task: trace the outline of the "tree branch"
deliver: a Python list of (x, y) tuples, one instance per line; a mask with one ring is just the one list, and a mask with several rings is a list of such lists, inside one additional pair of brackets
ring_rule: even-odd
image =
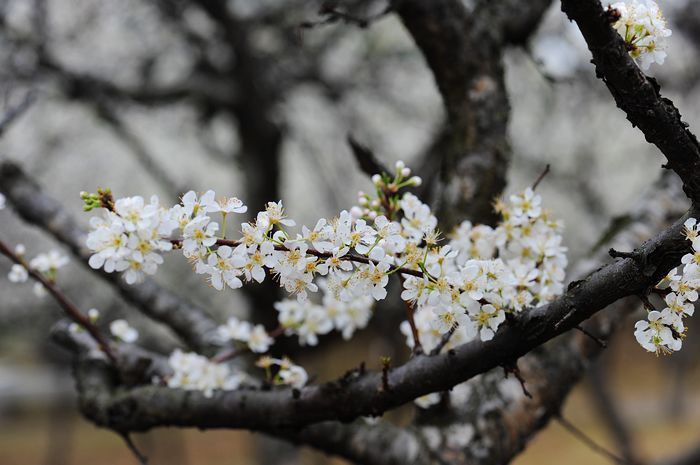
[(612, 27), (607, 18), (599, 0), (561, 0), (562, 9), (570, 19), (576, 22), (584, 37), (592, 54), (597, 76), (604, 81), (614, 98), (618, 107), (625, 112), (629, 121), (643, 132), (647, 141), (656, 145), (668, 160), (667, 167), (676, 172), (683, 182), (685, 192), (692, 201), (697, 202), (700, 198), (700, 146), (695, 136), (681, 119), (680, 113), (671, 100), (661, 96), (659, 86), (655, 79), (644, 74), (629, 55), (624, 40)]
[(418, 0), (404, 0), (395, 3), (395, 10), (421, 50), (433, 74), (443, 100), (447, 121), (415, 171), (426, 181), (421, 188), (422, 195), (430, 200), (442, 223), (442, 229), (449, 230), (460, 221), (467, 219), (475, 223), (494, 224), (499, 220), (492, 207), (492, 201), (504, 190), (510, 153), (507, 135), (507, 126), (510, 107), (505, 87), (502, 58), (503, 51), (509, 43), (524, 42), (534, 30), (550, 2), (546, 0), (527, 2), (513, 0), (494, 2), (478, 1), (473, 13), (468, 12), (463, 2), (456, 0), (436, 0), (429, 2)]
[(116, 275), (93, 270), (86, 265), (91, 253), (85, 248), (85, 235), (71, 215), (65, 211), (60, 203), (43, 193), (37, 184), (16, 165), (8, 161), (0, 163), (0, 188), (16, 211), (24, 220), (44, 230), (66, 246), (81, 259), (81, 263), (114, 287), (125, 300), (138, 308), (147, 316), (168, 326), (191, 346), (205, 352), (210, 352), (218, 346), (214, 338), (217, 324), (204, 310), (148, 279), (138, 285), (130, 285)]
[[(102, 397), (93, 419), (99, 424), (126, 431), (142, 431), (157, 426), (197, 426), (203, 428), (247, 428), (255, 430), (272, 430), (290, 427), (298, 427), (329, 420), (349, 421), (360, 416), (377, 415), (427, 393), (446, 390), (474, 376), (517, 359), (547, 341), (567, 331), (605, 307), (623, 297), (637, 294), (657, 282), (673, 267), (678, 265), (681, 256), (690, 250), (688, 242), (681, 233), (686, 215), (669, 228), (639, 247), (640, 260), (623, 259), (603, 267), (582, 280), (572, 283), (565, 294), (552, 302), (519, 315), (489, 342), (472, 341), (444, 354), (433, 356), (417, 356), (387, 374), (391, 392), (382, 391), (382, 373), (368, 372), (358, 377), (304, 387), (295, 394), (287, 388), (269, 391), (243, 390), (217, 392), (209, 399), (198, 393), (153, 386), (141, 386), (129, 391), (115, 390), (111, 396)], [(699, 212), (693, 208), (689, 213), (696, 216)]]

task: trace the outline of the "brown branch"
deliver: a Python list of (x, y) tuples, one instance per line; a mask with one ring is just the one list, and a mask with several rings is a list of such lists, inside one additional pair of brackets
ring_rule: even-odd
[[(342, 260), (365, 264), (370, 264), (378, 265), (379, 261), (353, 252), (349, 252), (340, 258)], [(391, 272), (396, 272), (417, 277), (424, 277), (423, 271), (402, 267), (391, 268)], [(334, 255), (329, 252), (322, 252), (312, 248), (308, 248), (306, 252), (310, 255), (325, 259), (330, 258)], [(236, 247), (241, 245), (241, 241), (237, 240), (221, 239), (217, 239), (216, 245), (221, 246), (225, 246)], [(182, 239), (170, 239), (170, 241), (174, 246), (179, 247), (182, 243)], [(275, 244), (274, 249), (280, 251), (288, 251), (289, 249), (283, 245)]]
[[(219, 392), (209, 399), (200, 394), (155, 386), (138, 387), (128, 391), (117, 390), (109, 397), (101, 397), (102, 409), (92, 413), (99, 424), (130, 431), (141, 431), (157, 426), (197, 426), (207, 428), (232, 428), (273, 429), (302, 426), (333, 419), (348, 420), (364, 415), (376, 415), (428, 393), (443, 391), (476, 375), (519, 358), (545, 342), (569, 330), (608, 305), (623, 297), (637, 294), (663, 277), (690, 248), (682, 233), (684, 216), (672, 226), (641, 246), (638, 253), (646, 259), (644, 269), (634, 260), (621, 260), (605, 266), (569, 287), (567, 293), (550, 303), (520, 314), (511, 322), (500, 329), (492, 340), (487, 342), (473, 341), (455, 348), (450, 353), (433, 356), (417, 356), (389, 372), (387, 380), (392, 389), (391, 395), (380, 394), (375, 387), (382, 385), (382, 373), (369, 372), (350, 380), (308, 386), (299, 390), (298, 396), (293, 396), (290, 389), (277, 389), (270, 391), (242, 390)], [(108, 412), (118, 412), (125, 408), (129, 409), (130, 415), (104, 415)], [(155, 397), (159, 398), (157, 404), (150, 401)], [(182, 405), (187, 405), (187, 412), (182, 411)], [(698, 214), (698, 210), (690, 210), (692, 215)]]
[(594, 452), (610, 460), (615, 463), (626, 465), (630, 464), (620, 457), (616, 455), (597, 443), (582, 431), (570, 422), (559, 415), (556, 420), (568, 431), (587, 446)]
[(58, 287), (55, 283), (48, 279), (40, 272), (28, 266), (26, 262), (12, 251), (4, 242), (0, 240), (0, 254), (4, 255), (17, 264), (23, 266), (31, 277), (41, 284), (56, 301), (67, 316), (78, 325), (86, 330), (112, 362), (116, 364), (116, 359), (111, 348), (108, 340), (103, 336), (99, 330), (62, 291)]
[(80, 263), (114, 287), (124, 299), (139, 308), (146, 316), (163, 323), (169, 327), (191, 346), (207, 354), (220, 347), (215, 339), (217, 324), (205, 311), (187, 300), (162, 287), (150, 279), (145, 279), (141, 284), (130, 285), (118, 276), (90, 269), (87, 262), (91, 254), (86, 248), (84, 232), (59, 202), (43, 193), (37, 184), (24, 173), (15, 163), (7, 162), (0, 162), (0, 189), (6, 196), (8, 201), (21, 218), (51, 234), (55, 239), (62, 243), (75, 255), (81, 259)]
[(545, 168), (541, 174), (540, 174), (531, 187), (533, 191), (536, 190), (539, 185), (546, 176), (550, 171), (550, 164), (547, 164)]

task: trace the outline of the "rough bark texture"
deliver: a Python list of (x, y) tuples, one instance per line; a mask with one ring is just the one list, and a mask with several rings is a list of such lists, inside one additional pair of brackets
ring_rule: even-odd
[(667, 167), (675, 171), (684, 182), (684, 190), (690, 199), (696, 202), (700, 199), (700, 146), (695, 136), (681, 118), (680, 112), (669, 99), (661, 96), (659, 86), (655, 79), (644, 74), (630, 57), (623, 39), (612, 27), (599, 0), (562, 0), (562, 9), (570, 19), (576, 22), (584, 37), (592, 54), (597, 76), (604, 81), (615, 100), (618, 107), (625, 112), (628, 120), (642, 131), (647, 141), (657, 146), (667, 159)]
[(510, 153), (506, 132), (510, 109), (505, 87), (502, 55), (507, 44), (524, 42), (534, 30), (550, 1), (542, 0), (531, 2), (477, 2), (473, 12), (468, 11), (463, 2), (455, 0), (436, 0), (428, 2), (417, 0), (395, 1), (397, 13), (421, 50), (434, 76), (444, 104), (447, 120), (442, 131), (426, 155), (421, 171), (429, 180), (436, 171), (440, 181), (432, 184), (432, 203), (441, 221), (442, 229), (448, 230), (466, 218), (477, 223), (494, 224), (498, 219), (492, 208), (492, 201), (504, 190)]

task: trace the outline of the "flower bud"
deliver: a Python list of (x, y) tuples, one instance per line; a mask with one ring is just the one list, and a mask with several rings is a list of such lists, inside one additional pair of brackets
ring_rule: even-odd
[(92, 308), (88, 310), (88, 316), (91, 322), (94, 323), (98, 320), (99, 316), (99, 312), (97, 309), (93, 308)]
[(414, 176), (408, 181), (414, 186), (420, 186), (422, 183), (422, 179), (418, 176)]
[(367, 216), (372, 220), (374, 220), (377, 216), (377, 212), (373, 211), (370, 211)]
[(26, 252), (26, 247), (22, 244), (17, 244), (14, 250), (16, 255), (21, 256), (23, 256)]
[(356, 206), (353, 206), (350, 210), (350, 212), (349, 212), (353, 218), (357, 219), (362, 217), (363, 215), (363, 211), (360, 207)]
[(402, 160), (398, 160), (395, 165), (396, 170), (399, 172), (400, 172), (405, 168), (405, 164)]
[(401, 176), (404, 178), (408, 177), (411, 173), (411, 172), (410, 168), (406, 167), (401, 170)]
[(382, 182), (381, 177), (379, 174), (374, 174), (371, 179), (374, 185), (377, 186), (381, 185)]

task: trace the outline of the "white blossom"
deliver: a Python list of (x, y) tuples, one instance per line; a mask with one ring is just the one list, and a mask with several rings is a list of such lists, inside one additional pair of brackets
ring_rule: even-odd
[(28, 277), (28, 273), (27, 269), (23, 266), (19, 264), (13, 264), (8, 274), (8, 278), (10, 282), (15, 283), (23, 283), (27, 281)]
[(201, 253), (202, 248), (210, 247), (214, 245), (217, 239), (215, 235), (219, 228), (219, 225), (211, 220), (208, 216), (197, 216), (183, 228), (183, 254), (187, 257), (191, 257)]
[(423, 409), (427, 409), (434, 405), (438, 404), (441, 399), (440, 393), (434, 392), (435, 393), (430, 393), (422, 396), (415, 399), (414, 402), (417, 406)]
[(69, 263), (69, 258), (56, 250), (52, 250), (45, 254), (40, 254), (34, 258), (29, 263), (29, 267), (43, 273), (53, 273)]
[(218, 211), (226, 214), (233, 213), (243, 213), (247, 212), (247, 206), (245, 206), (241, 200), (235, 197), (231, 197), (217, 201)]
[(300, 389), (306, 384), (308, 380), (308, 376), (305, 370), (301, 366), (293, 365), (288, 367), (284, 368), (279, 371), (278, 375), (281, 381), (285, 384), (289, 385), (294, 388)]
[(207, 397), (211, 397), (214, 390), (232, 390), (238, 388), (245, 378), (242, 373), (231, 370), (228, 365), (210, 362), (207, 358), (195, 353), (187, 353), (176, 349), (170, 356), (168, 360), (170, 366), (173, 370), (173, 374), (167, 379), (168, 387), (201, 391)]
[(267, 352), (270, 346), (274, 343), (274, 339), (270, 337), (263, 325), (255, 325), (250, 332), (248, 340), (248, 345), (252, 352), (259, 353), (263, 353)]
[(609, 6), (618, 11), (621, 17), (612, 25), (624, 39), (629, 49), (630, 56), (639, 62), (640, 66), (647, 70), (652, 63), (663, 64), (666, 56), (666, 38), (672, 35), (672, 31), (666, 27), (666, 21), (657, 4), (651, 0), (625, 0), (627, 1), (614, 3)]
[(113, 336), (126, 343), (131, 343), (135, 342), (138, 338), (138, 331), (134, 328), (130, 326), (126, 320), (122, 319), (118, 319), (111, 322), (109, 328), (110, 328), (110, 332)]
[(649, 352), (664, 353), (680, 350), (682, 343), (680, 339), (675, 338), (671, 329), (668, 325), (671, 321), (669, 319), (669, 314), (663, 314), (657, 311), (651, 311), (648, 315), (648, 319), (639, 321), (635, 325), (635, 337), (639, 344)]

